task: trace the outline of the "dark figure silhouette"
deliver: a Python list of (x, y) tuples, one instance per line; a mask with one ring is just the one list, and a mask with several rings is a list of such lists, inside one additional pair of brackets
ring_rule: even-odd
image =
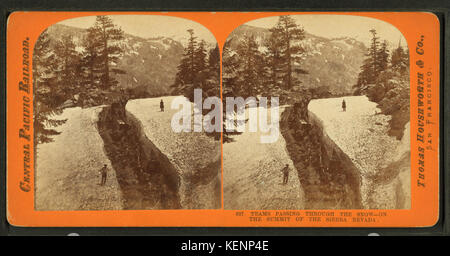
[(342, 106), (343, 112), (346, 112), (346, 103), (344, 99), (342, 102)]
[(283, 185), (288, 183), (289, 173), (289, 166), (287, 163), (283, 169), (282, 168), (283, 176)]
[(105, 163), (104, 166), (100, 169), (99, 173), (100, 171), (101, 177), (101, 181), (100, 185), (103, 185), (101, 186), (105, 185), (107, 176), (107, 166)]
[(164, 103), (162, 99), (161, 98), (160, 105), (161, 112), (164, 112)]

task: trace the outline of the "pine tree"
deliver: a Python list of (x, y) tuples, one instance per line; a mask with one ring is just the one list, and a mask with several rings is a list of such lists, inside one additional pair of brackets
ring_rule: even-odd
[(378, 50), (377, 55), (377, 72), (378, 74), (388, 69), (389, 61), (390, 52), (389, 54), (388, 44), (386, 40), (384, 40), (381, 44)]
[(220, 55), (219, 46), (216, 44), (215, 48), (213, 48), (209, 51), (208, 60), (208, 67), (211, 73), (211, 76), (216, 76), (218, 80), (219, 79), (220, 73)]
[(367, 55), (369, 57), (370, 63), (371, 75), (370, 83), (373, 83), (379, 70), (378, 60), (379, 46), (379, 37), (377, 37), (377, 33), (375, 29), (372, 29), (368, 32), (372, 33), (372, 37), (371, 44), (369, 51)]
[[(193, 29), (188, 29), (189, 36), (188, 43), (184, 50), (184, 53), (179, 65), (174, 84), (170, 87), (174, 88), (172, 93), (181, 94), (186, 97), (189, 101), (194, 102), (194, 89), (202, 89), (202, 97), (210, 97), (215, 96), (220, 98), (220, 54), (218, 45), (209, 51), (208, 52), (206, 42), (202, 40), (198, 42)], [(213, 132), (208, 134), (219, 140), (222, 134)], [(203, 109), (199, 109), (203, 116), (207, 115), (211, 111)], [(219, 122), (221, 120), (215, 120), (215, 122)], [(194, 107), (198, 107), (195, 104)]]
[(259, 91), (261, 86), (260, 75), (261, 67), (260, 69), (261, 63), (262, 65), (260, 52), (258, 50), (258, 45), (253, 35), (245, 35), (239, 44), (237, 48), (237, 52), (239, 57), (239, 61), (240, 65), (238, 70), (237, 83), (238, 88), (236, 88), (239, 96), (246, 97), (251, 96), (255, 96), (255, 92)]
[(53, 136), (61, 133), (53, 129), (56, 127), (66, 122), (66, 120), (53, 119), (52, 117), (62, 113), (62, 110), (57, 107), (62, 103), (63, 98), (61, 89), (57, 87), (57, 79), (55, 70), (57, 70), (57, 60), (52, 48), (51, 47), (51, 42), (46, 31), (44, 31), (38, 39), (35, 45), (33, 57), (33, 66), (34, 118), (34, 128), (35, 138), (34, 142), (35, 146), (39, 143), (47, 143), (53, 141), (52, 135)]
[(110, 74), (124, 74), (125, 72), (117, 68), (113, 68), (111, 67), (116, 66), (120, 59), (120, 57), (124, 50), (120, 46), (120, 44), (124, 38), (124, 32), (114, 24), (110, 18), (106, 16), (97, 16), (96, 21), (93, 27), (91, 28), (92, 34), (96, 36), (94, 40), (98, 40), (99, 55), (98, 57), (101, 68), (100, 74), (101, 88), (105, 89), (109, 89), (114, 86), (118, 83)]
[(207, 81), (209, 78), (208, 62), (206, 46), (206, 42), (202, 39), (195, 50), (194, 48), (194, 74), (193, 83), (195, 88), (201, 88), (205, 97), (209, 96), (211, 95), (208, 95), (209, 84)]
[(401, 73), (399, 74), (404, 74), (408, 69), (409, 71), (409, 54), (405, 51), (403, 49), (401, 45), (399, 44), (397, 48), (393, 51), (391, 59), (391, 66), (394, 72), (395, 71)]
[(57, 61), (58, 68), (55, 70), (57, 82), (57, 86), (60, 92), (65, 95), (63, 98), (70, 99), (79, 92), (79, 88), (80, 60), (80, 55), (75, 49), (75, 44), (71, 35), (66, 35), (62, 37), (62, 39), (57, 41), (54, 50)]
[(283, 62), (281, 49), (282, 45), (282, 41), (281, 41), (279, 36), (275, 33), (271, 33), (270, 37), (265, 43), (267, 50), (265, 57), (265, 62), (267, 65), (267, 70), (269, 86), (273, 88), (278, 88), (280, 83), (280, 75), (283, 71)]
[[(387, 58), (389, 57), (384, 56), (380, 56), (380, 48), (379, 38), (375, 29), (372, 29), (369, 31), (372, 35), (371, 44), (365, 56), (366, 56), (361, 67), (361, 70), (358, 76), (357, 84), (354, 86), (356, 95), (360, 94), (367, 90), (367, 86), (371, 84), (375, 84), (377, 78), (380, 72), (387, 67)], [(384, 53), (387, 49), (387, 43), (384, 47)]]
[(182, 94), (191, 99), (193, 92), (194, 81), (196, 72), (197, 72), (195, 62), (195, 58), (197, 46), (197, 41), (193, 29), (188, 29), (189, 36), (188, 43), (184, 50), (184, 53), (179, 65), (174, 84), (172, 85), (174, 92), (178, 94)]
[(230, 46), (233, 39), (229, 39), (225, 44), (223, 49), (222, 60), (222, 90), (223, 98), (230, 96), (238, 95), (237, 88), (237, 73), (239, 66), (239, 60), (236, 54), (232, 51)]
[(101, 68), (99, 61), (99, 57), (101, 54), (100, 49), (101, 45), (99, 40), (96, 39), (100, 37), (98, 33), (99, 31), (93, 27), (92, 27), (87, 30), (87, 35), (83, 38), (82, 45), (84, 49), (82, 55), (82, 60), (81, 62), (83, 78), (83, 85), (89, 89), (95, 88), (99, 82), (99, 75)]
[(206, 93), (207, 96), (216, 96), (220, 98), (220, 53), (218, 45), (216, 43), (216, 47), (213, 48), (209, 51), (207, 61), (207, 67), (206, 71), (208, 75), (207, 76), (207, 81), (203, 89)]
[(307, 72), (299, 67), (294, 67), (294, 63), (295, 64), (300, 62), (300, 55), (304, 53), (304, 49), (299, 45), (299, 41), (303, 40), (305, 37), (303, 29), (298, 26), (293, 18), (287, 15), (279, 16), (278, 22), (270, 31), (272, 32), (274, 39), (280, 47), (281, 57), (283, 65), (283, 78), (285, 84), (285, 88), (291, 89), (296, 81), (293, 76), (294, 72), (295, 73), (303, 74)]
[[(234, 140), (229, 136), (237, 132), (228, 132), (226, 129), (226, 124), (228, 116), (226, 110), (226, 97), (232, 97), (239, 96), (238, 77), (238, 72), (240, 64), (240, 61), (238, 57), (238, 54), (231, 50), (232, 40), (234, 39), (230, 39), (226, 41), (223, 49), (222, 58), (222, 97), (224, 101), (222, 111), (222, 124), (223, 142), (230, 142)], [(233, 124), (237, 125), (236, 120)]]
[(200, 72), (206, 70), (208, 63), (206, 46), (206, 42), (203, 40), (202, 39), (195, 50), (194, 59), (194, 70), (198, 72)]

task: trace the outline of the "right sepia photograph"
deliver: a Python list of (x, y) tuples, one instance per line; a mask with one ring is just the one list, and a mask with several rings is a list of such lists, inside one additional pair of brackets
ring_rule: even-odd
[(390, 24), (373, 18), (345, 15), (308, 14), (276, 16), (253, 20), (238, 27), (228, 36), (222, 52), (223, 142), (223, 187), (224, 209), (231, 210), (344, 209), (411, 209), (410, 115), (409, 49), (406, 40), (398, 29)]

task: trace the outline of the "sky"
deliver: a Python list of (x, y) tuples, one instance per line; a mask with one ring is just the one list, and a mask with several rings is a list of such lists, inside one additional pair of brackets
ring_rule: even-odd
[[(195, 34), (200, 40), (202, 39), (211, 44), (216, 44), (216, 39), (210, 31), (200, 24), (190, 20), (176, 17), (161, 16), (155, 15), (108, 15), (113, 21), (117, 25), (122, 28), (125, 33), (144, 38), (156, 37), (163, 36), (185, 41), (189, 36), (187, 29), (193, 29)], [(96, 16), (87, 16), (78, 18), (70, 19), (59, 22), (61, 24), (85, 29), (91, 27), (95, 22)]]
[[(391, 47), (397, 47), (401, 37), (401, 45), (406, 47), (406, 43), (405, 39), (398, 29), (386, 22), (376, 19), (365, 17), (346, 15), (337, 15), (315, 14), (313, 15), (290, 15), (295, 19), (297, 24), (303, 26), (304, 30), (309, 33), (318, 36), (329, 38), (333, 38), (346, 36), (354, 38), (368, 45), (372, 36), (369, 30), (374, 28), (381, 40), (387, 40)], [(278, 22), (278, 16), (254, 20), (246, 23), (248, 25), (265, 28), (271, 28)]]

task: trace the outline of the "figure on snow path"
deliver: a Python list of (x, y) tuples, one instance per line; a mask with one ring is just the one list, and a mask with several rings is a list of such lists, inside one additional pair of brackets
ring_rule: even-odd
[(284, 168), (282, 169), (283, 175), (283, 185), (287, 184), (288, 183), (289, 173), (289, 164), (286, 164)]
[(164, 103), (162, 99), (161, 98), (160, 105), (161, 112), (164, 112)]
[(108, 172), (107, 165), (108, 164), (104, 164), (104, 165), (99, 171), (101, 175), (101, 181), (100, 185), (102, 186), (105, 185), (107, 176), (107, 170)]

